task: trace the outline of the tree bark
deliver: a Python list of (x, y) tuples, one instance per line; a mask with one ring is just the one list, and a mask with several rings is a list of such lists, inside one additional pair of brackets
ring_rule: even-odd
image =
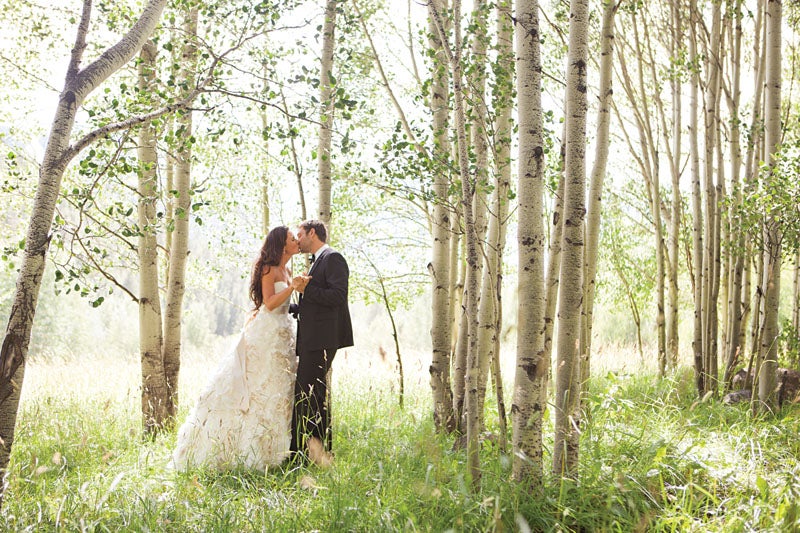
[(0, 353), (0, 453), (0, 477), (5, 475), (14, 439), (14, 432), (31, 333), (50, 237), (49, 233), (64, 171), (75, 153), (69, 144), (77, 112), (88, 95), (137, 54), (153, 31), (161, 16), (166, 0), (150, 0), (145, 6), (140, 16), (123, 38), (81, 71), (79, 67), (85, 46), (91, 11), (91, 0), (84, 0), (84, 6), (72, 55), (39, 171), (39, 180), (26, 236), (24, 252), (5, 335)]
[[(263, 155), (263, 167), (261, 179), (260, 196), (258, 206), (262, 216), (261, 232), (265, 236), (269, 233), (271, 222), (270, 199), (270, 165), (269, 140), (264, 136)], [(263, 74), (264, 78), (262, 91), (265, 96), (269, 93), (267, 61), (264, 61), (264, 70)], [(262, 132), (266, 132), (268, 127), (268, 115), (265, 109), (261, 109), (259, 113), (261, 120)]]
[(454, 0), (454, 53), (451, 57), (453, 74), (456, 132), (458, 142), (459, 168), (462, 185), (462, 202), (466, 243), (466, 254), (465, 313), (467, 317), (467, 362), (465, 392), (465, 414), (467, 430), (467, 456), (468, 472), (474, 489), (479, 489), (481, 476), (478, 438), (480, 430), (479, 422), (480, 418), (477, 392), (479, 365), (477, 349), (478, 327), (478, 301), (480, 262), (478, 239), (473, 201), (476, 188), (475, 178), (469, 174), (466, 128), (465, 102), (463, 84), (463, 68), (461, 56), (461, 25), (460, 20), (461, 4), (460, 0)]
[(472, 90), (470, 116), (473, 135), (473, 149), (475, 157), (475, 197), (474, 201), (476, 230), (479, 253), (482, 256), (479, 285), (480, 300), (478, 310), (477, 348), (478, 366), (477, 374), (474, 378), (476, 389), (476, 407), (478, 418), (478, 432), (482, 431), (484, 426), (484, 409), (489, 369), (497, 336), (495, 315), (496, 316), (497, 287), (496, 283), (499, 230), (496, 213), (490, 213), (488, 207), (489, 195), (487, 191), (489, 186), (486, 93), (486, 73), (488, 29), (488, 8), (485, 0), (474, 0), (471, 24), (473, 29), (471, 53), (472, 61), (469, 85)]
[(572, 0), (570, 7), (569, 40), (566, 80), (566, 111), (567, 147), (565, 165), (565, 217), (562, 241), (563, 245), (561, 268), (561, 288), (570, 287), (560, 292), (558, 312), (559, 324), (557, 346), (558, 351), (555, 434), (553, 453), (553, 470), (556, 475), (571, 477), (577, 476), (579, 443), (581, 375), (580, 367), (579, 346), (583, 297), (583, 262), (584, 250), (585, 184), (586, 178), (585, 161), (587, 101), (586, 90), (588, 47), (588, 0)]
[(740, 177), (742, 165), (740, 115), (741, 46), (743, 37), (742, 24), (742, 0), (734, 0), (733, 39), (733, 57), (731, 62), (732, 74), (732, 85), (728, 102), (732, 116), (730, 149), (731, 153), (731, 168), (732, 208), (729, 212), (728, 222), (730, 243), (728, 288), (727, 293), (727, 324), (723, 356), (727, 358), (723, 380), (725, 391), (730, 389), (733, 371), (739, 357), (739, 336), (741, 328), (742, 310), (741, 304), (744, 260), (744, 246), (745, 238), (743, 229), (735, 215), (737, 210), (741, 208), (743, 197)]
[[(738, 231), (738, 238), (734, 250), (734, 262), (732, 279), (731, 314), (728, 352), (724, 380), (726, 387), (730, 386), (731, 381), (736, 364), (746, 354), (746, 326), (751, 310), (750, 295), (751, 249), (752, 245), (745, 231)], [(765, 70), (765, 59), (761, 44), (763, 37), (763, 0), (759, 0), (756, 13), (753, 61), (755, 70), (753, 106), (751, 122), (748, 129), (747, 150), (744, 160), (745, 168), (745, 178), (744, 189), (750, 192), (757, 182), (758, 168), (755, 159), (756, 148), (759, 144), (758, 140), (761, 136), (762, 100)], [(741, 205), (742, 187), (734, 190), (736, 206)], [(737, 13), (737, 34), (741, 33), (741, 4)], [(738, 98), (738, 90), (733, 97)], [(739, 228), (738, 224), (734, 224), (733, 228)], [(737, 75), (741, 68), (736, 68)], [(736, 52), (736, 58), (740, 53)]]
[[(430, 267), (432, 290), (432, 324), (431, 328), (432, 362), (430, 368), (434, 421), (437, 431), (452, 431), (455, 427), (450, 379), (450, 360), (452, 331), (451, 294), (450, 233), (451, 218), (449, 206), (449, 192), (450, 180), (446, 165), (442, 164), (437, 167), (434, 177), (433, 191), (435, 196), (433, 210), (433, 255)], [(429, 48), (433, 54), (430, 108), (433, 115), (433, 133), (435, 141), (434, 160), (448, 162), (451, 148), (448, 133), (449, 111), (448, 62), (432, 16), (429, 16), (428, 37)], [(433, 0), (440, 12), (447, 6), (443, 2)]]
[[(778, 313), (780, 294), (781, 256), (781, 234), (778, 221), (781, 214), (770, 209), (767, 214), (765, 229), (764, 273), (764, 324), (761, 339), (761, 365), (759, 369), (758, 399), (762, 410), (774, 411), (777, 407), (776, 379), (778, 344)], [(766, 57), (765, 124), (765, 150), (770, 167), (764, 179), (772, 180), (776, 171), (777, 157), (781, 140), (781, 43), (782, 6), (780, 0), (767, 0), (766, 25), (767, 38)]]
[(332, 74), (335, 43), (335, 29), (338, 0), (326, 0), (323, 28), (323, 40), (320, 75), (320, 98), (321, 106), (319, 136), (317, 153), (319, 195), (319, 219), (329, 226), (331, 219), (331, 196), (332, 192), (331, 171), (331, 151), (334, 110), (333, 92), (334, 86)]
[(717, 145), (718, 97), (720, 84), (721, 22), (721, 2), (712, 2), (712, 15), (711, 41), (706, 60), (707, 71), (705, 101), (705, 131), (704, 142), (705, 152), (703, 172), (705, 195), (705, 221), (703, 269), (703, 341), (704, 394), (709, 392), (716, 393), (718, 389), (718, 376), (714, 372), (717, 355), (716, 346), (717, 320), (717, 291), (719, 271), (716, 267), (718, 257), (716, 253), (718, 201), (714, 181), (714, 162)]
[[(176, 119), (179, 146), (177, 150), (175, 173), (175, 182), (176, 200), (174, 226), (169, 260), (168, 281), (166, 292), (164, 323), (164, 341), (162, 355), (167, 386), (166, 410), (168, 418), (162, 420), (156, 416), (159, 412), (156, 406), (147, 408), (157, 410), (151, 413), (143, 406), (145, 430), (150, 433), (161, 428), (170, 428), (174, 423), (177, 412), (178, 396), (178, 381), (180, 366), (183, 300), (185, 291), (185, 278), (186, 264), (189, 253), (189, 235), (191, 208), (191, 168), (193, 137), (192, 110), (184, 110)], [(198, 7), (190, 7), (183, 24), (185, 38), (181, 55), (181, 68), (180, 77), (184, 95), (188, 94), (195, 85), (195, 73), (197, 61), (197, 49), (194, 41), (197, 35)]]
[[(704, 314), (703, 301), (704, 271), (703, 266), (704, 260), (703, 249), (703, 218), (698, 139), (699, 76), (697, 70), (693, 68), (691, 82), (690, 105), (690, 153), (692, 184), (693, 225), (693, 291), (694, 309), (693, 340), (692, 344), (693, 350), (696, 384), (699, 397), (703, 396), (706, 389), (705, 368), (704, 364), (703, 319)], [(689, 39), (689, 55), (693, 62), (698, 60), (697, 43), (697, 0), (690, 0), (690, 23), (691, 35)]]
[(517, 47), (517, 94), (519, 114), (518, 203), (518, 274), (517, 349), (514, 394), (511, 414), (513, 455), (512, 477), (515, 481), (525, 482), (534, 487), (541, 487), (543, 471), (542, 442), (542, 427), (546, 404), (545, 386), (550, 362), (544, 350), (544, 313), (545, 309), (544, 276), (545, 236), (543, 222), (544, 169), (545, 165), (541, 95), (541, 78), (542, 68), (540, 47), (539, 6), (537, 0), (518, 0), (516, 12), (515, 38)]
[(493, 95), (496, 118), (494, 134), (496, 178), (495, 215), (498, 225), (497, 247), (496, 284), (495, 343), (492, 359), (492, 374), (496, 394), (501, 442), (501, 450), (505, 451), (507, 447), (507, 422), (503, 383), (500, 364), (500, 351), (503, 321), (502, 293), (503, 289), (503, 263), (509, 207), (509, 194), (511, 183), (511, 146), (513, 131), (512, 114), (514, 91), (514, 55), (513, 46), (514, 32), (511, 0), (501, 0), (497, 5), (497, 41), (499, 71), (496, 81), (496, 89)]
[[(161, 304), (159, 290), (159, 277), (156, 204), (158, 197), (156, 134), (152, 123), (146, 123), (139, 131), (138, 157), (140, 166), (138, 180), (138, 220), (140, 234), (138, 240), (139, 280), (139, 345), (141, 364), (142, 384), (141, 401), (144, 420), (166, 420), (169, 416), (167, 408), (169, 396), (162, 352), (163, 341)], [(157, 46), (151, 41), (142, 48), (138, 70), (140, 94), (148, 94), (155, 82)]]
[(602, 194), (610, 143), (609, 132), (612, 91), (612, 66), (615, 35), (614, 30), (614, 19), (620, 3), (618, 0), (606, 0), (603, 13), (601, 28), (601, 50), (599, 100), (595, 157), (591, 174), (586, 229), (586, 243), (584, 263), (585, 274), (584, 289), (584, 311), (582, 320), (580, 357), (581, 381), (584, 387), (588, 382), (590, 371), (590, 363), (593, 317), (593, 306), (596, 288), (595, 284), (600, 227)]
[[(668, 361), (672, 368), (676, 368), (678, 364), (679, 350), (679, 304), (678, 300), (679, 292), (678, 284), (680, 231), (682, 219), (682, 197), (680, 189), (682, 140), (682, 83), (678, 74), (673, 74), (670, 81), (672, 98), (672, 152), (670, 160), (671, 166), (672, 194), (672, 206), (669, 230), (669, 259), (668, 300), (666, 322), (666, 340)], [(677, 62), (683, 45), (683, 30), (682, 9), (679, 2), (673, 2), (671, 8), (671, 30), (670, 55)]]
[[(564, 213), (564, 198), (565, 178), (563, 170), (566, 148), (566, 128), (562, 132), (562, 141), (560, 150), (561, 166), (562, 170), (559, 174), (558, 185), (552, 203), (552, 216), (549, 235), (549, 245), (545, 279), (545, 290), (546, 294), (545, 301), (544, 330), (544, 352), (548, 363), (552, 360), (554, 330), (559, 291)], [(550, 370), (548, 365), (548, 380)]]
[[(467, 460), (468, 474), (474, 489), (479, 489), (481, 477), (478, 435), (477, 374), (479, 370), (477, 348), (479, 265), (480, 261), (474, 208), (475, 180), (470, 174), (468, 164), (465, 101), (462, 56), (461, 13), (461, 0), (453, 0), (454, 40), (453, 50), (445, 49), (452, 69), (459, 171), (462, 184), (462, 206), (466, 246), (466, 269), (464, 310), (466, 325), (466, 354), (465, 415), (467, 430)], [(429, 3), (442, 43), (447, 42), (440, 11)]]

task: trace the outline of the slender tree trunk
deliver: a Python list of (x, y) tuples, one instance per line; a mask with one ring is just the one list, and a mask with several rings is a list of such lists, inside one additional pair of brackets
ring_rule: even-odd
[(165, 5), (166, 0), (150, 0), (129, 32), (116, 44), (104, 52), (86, 68), (80, 70), (80, 64), (85, 47), (91, 12), (91, 0), (84, 0), (83, 10), (71, 58), (39, 171), (39, 179), (27, 232), (24, 251), (5, 335), (0, 353), (0, 444), (0, 476), (4, 477), (14, 440), (14, 432), (32, 327), (50, 239), (49, 233), (64, 171), (77, 152), (70, 147), (70, 138), (77, 112), (88, 95), (137, 54), (155, 28)]
[(459, 357), (462, 352), (461, 347), (465, 342), (465, 337), (462, 342), (463, 317), (462, 306), (465, 269), (460, 259), (462, 246), (460, 209), (456, 203), (451, 217), (450, 262), (450, 301), (448, 321), (453, 325), (451, 339), (451, 375), (452, 383), (454, 431), (461, 433), (463, 429), (462, 424), (464, 389), (464, 371), (466, 356)]
[(727, 323), (725, 346), (726, 363), (723, 380), (725, 391), (730, 389), (733, 372), (739, 358), (739, 339), (742, 326), (742, 286), (743, 278), (745, 233), (736, 216), (736, 210), (741, 209), (743, 196), (740, 175), (742, 165), (740, 115), (741, 46), (743, 37), (742, 22), (742, 0), (734, 0), (733, 38), (732, 87), (729, 103), (732, 115), (730, 148), (731, 152), (731, 184), (733, 200), (733, 206), (729, 213), (730, 242), (731, 242), (728, 298)]
[[(450, 181), (446, 165), (441, 164), (434, 175), (433, 240), (433, 256), (430, 268), (432, 287), (432, 325), (431, 329), (432, 361), (430, 368), (434, 421), (438, 431), (452, 431), (455, 427), (450, 379), (450, 360), (452, 329), (451, 294), (451, 277), (450, 248), (451, 214), (448, 206)], [(433, 18), (429, 15), (428, 41), (433, 57), (430, 106), (433, 116), (433, 130), (435, 141), (435, 160), (448, 161), (451, 148), (448, 135), (449, 101), (449, 72), (447, 58)], [(440, 12), (447, 8), (445, 3), (436, 1)]]
[[(703, 303), (704, 270), (703, 239), (703, 218), (698, 139), (699, 76), (697, 70), (693, 68), (691, 82), (690, 105), (690, 153), (692, 184), (693, 224), (693, 261), (694, 273), (693, 280), (694, 318), (693, 351), (697, 390), (699, 396), (703, 396), (706, 389), (705, 368), (704, 364), (703, 321), (704, 312)], [(698, 61), (697, 42), (698, 38), (697, 33), (698, 18), (697, 4), (696, 0), (690, 0), (690, 25), (691, 35), (689, 39), (689, 54), (692, 61)]]
[[(669, 233), (669, 259), (668, 300), (666, 321), (667, 353), (669, 363), (672, 368), (676, 368), (678, 364), (679, 352), (679, 305), (678, 301), (679, 293), (678, 285), (680, 232), (682, 217), (682, 197), (680, 189), (682, 140), (682, 84), (679, 75), (675, 74), (671, 78), (672, 108), (672, 146), (671, 168), (672, 190), (672, 206)], [(683, 46), (682, 8), (679, 2), (673, 2), (671, 9), (671, 40), (670, 49), (672, 58), (677, 61)]]
[[(262, 234), (265, 236), (269, 233), (271, 221), (270, 202), (270, 168), (269, 145), (268, 139), (264, 138), (263, 155), (263, 173), (261, 179), (261, 186), (259, 208), (262, 215)], [(269, 93), (267, 64), (265, 60), (263, 73), (264, 79), (262, 93), (266, 97)], [(266, 132), (268, 127), (268, 116), (265, 108), (260, 111), (262, 132)]]
[[(488, 5), (486, 0), (473, 0), (473, 9), (470, 22), (471, 30), (471, 57), (465, 101), (469, 106), (466, 110), (468, 121), (466, 125), (471, 142), (475, 168), (475, 196), (473, 201), (476, 232), (481, 253), (486, 254), (484, 243), (489, 223), (489, 196), (487, 192), (489, 186), (487, 121), (486, 90), (486, 73), (488, 30)], [(479, 295), (483, 290), (482, 280), (479, 279)], [(479, 350), (480, 358), (485, 359), (484, 352)], [(479, 329), (484, 327), (479, 318)], [(479, 378), (485, 382), (485, 374)]]
[(581, 381), (584, 387), (588, 384), (590, 373), (590, 363), (593, 317), (593, 306), (595, 294), (595, 283), (601, 215), (601, 204), (603, 187), (610, 144), (609, 134), (612, 91), (612, 66), (615, 35), (614, 30), (614, 20), (619, 4), (619, 0), (606, 0), (603, 15), (601, 29), (601, 51), (599, 101), (595, 158), (591, 174), (586, 229), (584, 305), (581, 334)]
[(755, 281), (755, 286), (753, 293), (751, 308), (754, 312), (751, 322), (750, 339), (750, 352), (751, 356), (759, 356), (763, 325), (764, 311), (764, 293), (767, 288), (763, 285), (765, 264), (764, 263), (764, 253), (757, 253), (755, 247), (752, 243), (750, 248), (756, 260), (753, 266), (754, 270), (752, 276)]
[(467, 300), (466, 296), (467, 276), (466, 263), (463, 259), (466, 254), (465, 235), (462, 234), (458, 254), (456, 258), (459, 269), (459, 280), (458, 285), (459, 299), (457, 303), (458, 315), (454, 320), (458, 320), (458, 326), (453, 361), (453, 406), (456, 429), (458, 433), (463, 434), (467, 431), (464, 418), (465, 410), (466, 384), (469, 318), (466, 311)]
[[(164, 189), (166, 193), (163, 197), (165, 208), (164, 224), (167, 229), (164, 236), (165, 250), (163, 264), (165, 277), (164, 286), (169, 286), (169, 258), (171, 254), (173, 233), (172, 228), (174, 227), (176, 199), (172, 192), (175, 188), (175, 172), (178, 165), (175, 146), (170, 146), (166, 154), (165, 185)], [(178, 80), (180, 74), (181, 56), (183, 49), (181, 44), (182, 35), (176, 28), (170, 36), (170, 56), (169, 75)], [(166, 125), (166, 135), (167, 139), (174, 139), (175, 133), (176, 114), (165, 117)]]
[[(751, 243), (744, 231), (738, 231), (738, 239), (734, 249), (735, 259), (733, 278), (733, 290), (731, 315), (730, 342), (725, 373), (725, 385), (730, 386), (736, 364), (744, 356), (746, 344), (746, 327), (751, 309), (750, 288)], [(758, 173), (755, 155), (761, 134), (762, 100), (765, 70), (764, 65), (765, 59), (761, 45), (763, 37), (763, 0), (759, 0), (756, 13), (753, 61), (755, 73), (752, 119), (748, 130), (747, 151), (744, 161), (745, 167), (745, 180), (744, 187), (749, 193), (756, 186)], [(741, 4), (737, 12), (737, 35), (741, 33)], [(741, 204), (741, 187), (735, 191), (737, 206)], [(735, 125), (737, 130), (734, 140), (738, 139), (738, 120)], [(736, 66), (737, 79), (741, 68)], [(737, 90), (733, 97), (740, 97)], [(737, 110), (739, 105), (733, 105)], [(734, 160), (737, 156), (734, 151)], [(738, 50), (735, 55), (739, 57)]]
[(639, 166), (644, 180), (653, 224), (656, 258), (656, 288), (655, 292), (656, 316), (657, 358), (660, 377), (664, 377), (667, 367), (665, 320), (665, 249), (663, 233), (663, 218), (661, 204), (660, 179), (660, 160), (658, 146), (658, 135), (654, 133), (651, 109), (655, 106), (656, 113), (665, 124), (663, 106), (657, 93), (647, 88), (647, 77), (649, 71), (650, 83), (657, 83), (657, 74), (653, 65), (654, 61), (648, 33), (644, 32), (644, 40), (640, 36), (640, 27), (646, 13), (636, 11), (631, 14), (631, 22), (633, 38), (633, 48), (628, 54), (634, 56), (637, 75), (636, 84), (632, 81), (627, 64), (629, 60), (623, 50), (619, 50), (622, 85), (632, 106), (638, 133), (640, 151), (637, 152), (631, 139), (626, 135), (631, 151)]
[(542, 68), (540, 47), (539, 6), (537, 0), (517, 0), (515, 35), (517, 49), (517, 94), (519, 114), (518, 203), (519, 228), (517, 237), (519, 266), (518, 275), (517, 350), (514, 395), (512, 409), (513, 479), (537, 487), (541, 487), (543, 471), (542, 442), (542, 428), (546, 402), (544, 390), (549, 368), (549, 359), (544, 349), (544, 276), (545, 236), (542, 218), (543, 214), (544, 171), (545, 167), (541, 95), (541, 76)]
[[(467, 430), (467, 465), (473, 488), (479, 489), (481, 476), (478, 438), (479, 420), (477, 400), (477, 380), (479, 368), (477, 349), (479, 265), (480, 261), (473, 201), (475, 190), (475, 179), (469, 174), (467, 147), (466, 120), (462, 58), (461, 11), (461, 0), (453, 0), (454, 44), (452, 51), (446, 49), (451, 66), (453, 78), (456, 134), (458, 145), (458, 155), (459, 169), (462, 186), (462, 205), (466, 243), (466, 281), (465, 285), (466, 345), (466, 382), (465, 415)], [(440, 37), (445, 43), (445, 36), (441, 13), (433, 6), (431, 12), (434, 17)]]
[[(565, 178), (562, 170), (559, 175), (558, 185), (553, 200), (552, 217), (549, 235), (549, 245), (545, 279), (545, 288), (544, 343), (545, 356), (549, 364), (552, 359), (554, 330), (559, 291), (564, 213), (564, 198)], [(563, 130), (560, 154), (562, 164), (562, 169), (566, 151), (566, 129)], [(548, 374), (551, 369), (548, 365)]]
[(486, 73), (488, 29), (488, 7), (485, 0), (474, 0), (471, 24), (473, 30), (471, 51), (472, 61), (469, 83), (471, 94), (470, 116), (473, 148), (475, 159), (475, 195), (474, 199), (476, 238), (483, 259), (479, 263), (480, 276), (478, 289), (480, 296), (478, 307), (477, 352), (478, 366), (474, 381), (476, 389), (476, 412), (478, 419), (478, 432), (482, 431), (484, 426), (484, 408), (489, 369), (497, 334), (495, 317), (496, 313), (497, 289), (496, 283), (499, 230), (497, 223), (496, 213), (490, 213), (487, 205), (489, 198), (487, 191), (489, 187), (486, 93)]
[(717, 115), (720, 73), (721, 2), (712, 2), (712, 13), (711, 41), (706, 62), (708, 70), (706, 81), (705, 108), (705, 153), (703, 174), (705, 193), (705, 221), (703, 269), (703, 319), (704, 393), (711, 392), (716, 393), (718, 376), (713, 373), (716, 359), (716, 301), (714, 288), (717, 280), (716, 259), (716, 237), (715, 232), (717, 225), (716, 215), (718, 203), (714, 181), (714, 165), (716, 146), (719, 141), (716, 135), (717, 129)]
[[(764, 274), (764, 324), (761, 339), (761, 355), (762, 363), (759, 369), (758, 399), (762, 410), (773, 410), (777, 408), (776, 377), (778, 345), (778, 313), (780, 294), (781, 256), (781, 234), (778, 221), (781, 214), (769, 209), (765, 229)], [(780, 0), (767, 0), (766, 30), (767, 34), (766, 59), (765, 124), (765, 150), (770, 166), (765, 180), (773, 180), (777, 162), (777, 154), (781, 140), (781, 44), (782, 6)]]
[(499, 71), (496, 81), (496, 90), (493, 96), (496, 113), (495, 134), (494, 141), (496, 157), (495, 163), (497, 175), (495, 213), (498, 223), (497, 256), (495, 329), (497, 333), (492, 360), (492, 374), (495, 387), (501, 436), (501, 450), (505, 451), (507, 447), (507, 421), (503, 383), (500, 364), (500, 353), (503, 322), (502, 292), (503, 286), (503, 260), (506, 241), (506, 227), (509, 209), (509, 196), (511, 176), (511, 146), (513, 130), (512, 117), (514, 90), (514, 55), (513, 46), (514, 32), (511, 0), (501, 0), (497, 6), (497, 41)]
[(477, 392), (479, 373), (479, 363), (477, 350), (478, 326), (477, 321), (480, 261), (478, 240), (473, 201), (476, 186), (475, 179), (469, 174), (463, 82), (463, 68), (461, 56), (461, 25), (460, 20), (461, 4), (460, 0), (454, 0), (454, 53), (452, 59), (452, 67), (454, 83), (455, 117), (459, 156), (459, 167), (462, 184), (462, 201), (466, 242), (466, 259), (467, 267), (465, 289), (467, 324), (467, 359), (465, 413), (467, 432), (467, 457), (468, 471), (474, 488), (479, 488), (481, 476), (478, 438), (480, 430), (479, 422), (480, 418)]
[[(162, 419), (157, 415), (161, 412), (157, 406), (143, 406), (144, 426), (147, 432), (172, 425), (177, 411), (182, 329), (181, 326), (185, 285), (186, 264), (189, 252), (189, 236), (191, 205), (191, 166), (193, 137), (192, 110), (187, 110), (178, 114), (177, 121), (180, 134), (175, 173), (176, 208), (172, 241), (169, 262), (169, 278), (165, 302), (163, 360), (168, 396), (164, 399), (166, 406), (168, 418)], [(183, 46), (180, 77), (185, 88), (183, 93), (188, 94), (196, 83), (195, 74), (197, 59), (197, 49), (194, 40), (197, 34), (198, 7), (190, 7), (184, 22), (185, 41)], [(148, 409), (155, 409), (151, 413)]]
[(332, 73), (335, 44), (335, 29), (338, 0), (326, 0), (323, 28), (323, 40), (320, 79), (320, 99), (321, 105), (319, 139), (317, 154), (319, 194), (319, 219), (329, 226), (331, 219), (331, 196), (332, 192), (331, 171), (331, 149), (334, 114), (334, 103), (333, 94), (334, 85)]
[[(162, 354), (163, 341), (161, 304), (159, 290), (159, 267), (158, 262), (156, 202), (158, 198), (157, 159), (155, 129), (150, 122), (140, 128), (138, 154), (140, 166), (138, 181), (138, 220), (140, 232), (138, 247), (139, 271), (139, 343), (142, 379), (142, 413), (155, 420), (166, 420), (169, 416), (167, 409), (168, 390)], [(154, 42), (149, 42), (142, 48), (138, 70), (140, 94), (149, 94), (155, 81), (157, 48)]]
[(585, 194), (584, 190), (586, 178), (585, 163), (587, 101), (586, 90), (588, 47), (588, 0), (572, 0), (570, 8), (569, 39), (566, 80), (567, 99), (566, 108), (567, 146), (565, 165), (565, 220), (562, 240), (561, 287), (569, 287), (569, 290), (561, 290), (558, 310), (559, 326), (557, 344), (558, 351), (555, 434), (553, 453), (553, 469), (555, 474), (573, 477), (577, 475), (579, 444), (581, 374), (580, 367), (579, 346), (583, 292), (584, 223), (585, 211)]

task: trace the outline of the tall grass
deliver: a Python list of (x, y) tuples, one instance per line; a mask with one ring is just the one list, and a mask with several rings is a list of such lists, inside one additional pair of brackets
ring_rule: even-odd
[[(393, 376), (386, 367), (363, 354), (348, 354), (334, 372), (335, 466), (329, 471), (303, 467), (276, 467), (262, 473), (241, 470), (222, 473), (200, 470), (179, 474), (166, 468), (175, 434), (164, 435), (151, 442), (141, 438), (136, 362), (95, 359), (85, 362), (32, 364), (27, 377), (0, 529), (39, 531), (392, 531), (766, 531), (790, 531), (799, 528), (798, 408), (789, 406), (776, 417), (754, 418), (745, 407), (696, 402), (689, 371), (661, 381), (649, 375), (621, 377), (613, 372), (593, 380), (582, 433), (580, 471), (576, 482), (547, 475), (541, 492), (510, 481), (510, 457), (487, 438), (482, 451), (482, 490), (476, 494), (469, 489), (463, 451), (452, 451), (453, 439), (434, 434), (430, 413), (430, 398), (424, 378), (411, 378), (404, 410), (398, 409)], [(202, 385), (210, 362), (199, 359), (184, 366), (183, 417)], [(496, 432), (496, 407), (488, 406), (488, 430)], [(550, 459), (551, 440), (546, 440), (546, 464)]]

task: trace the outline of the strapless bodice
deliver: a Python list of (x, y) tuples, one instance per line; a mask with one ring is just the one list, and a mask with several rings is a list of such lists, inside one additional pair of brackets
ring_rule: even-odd
[[(291, 298), (288, 298), (284, 303), (274, 309), (271, 313), (288, 313), (288, 309), (290, 302)], [(274, 287), (275, 293), (281, 292), (290, 285), (284, 281), (274, 281)]]

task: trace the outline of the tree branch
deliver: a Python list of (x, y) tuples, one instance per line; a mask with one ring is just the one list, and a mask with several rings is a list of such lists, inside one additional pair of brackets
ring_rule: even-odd
[(90, 22), (92, 5), (92, 0), (84, 0), (82, 13), (75, 41), (75, 44), (71, 52), (71, 56), (65, 79), (68, 86), (78, 74), (82, 56), (86, 48), (86, 36), (88, 32)]
[(353, 0), (353, 4), (372, 51), (374, 60), (384, 85), (391, 99), (398, 114), (406, 134), (411, 142), (415, 145), (416, 149), (427, 158), (430, 159), (429, 155), (422, 144), (418, 142), (411, 129), (404, 112), (389, 83), (370, 32), (356, 0)]

